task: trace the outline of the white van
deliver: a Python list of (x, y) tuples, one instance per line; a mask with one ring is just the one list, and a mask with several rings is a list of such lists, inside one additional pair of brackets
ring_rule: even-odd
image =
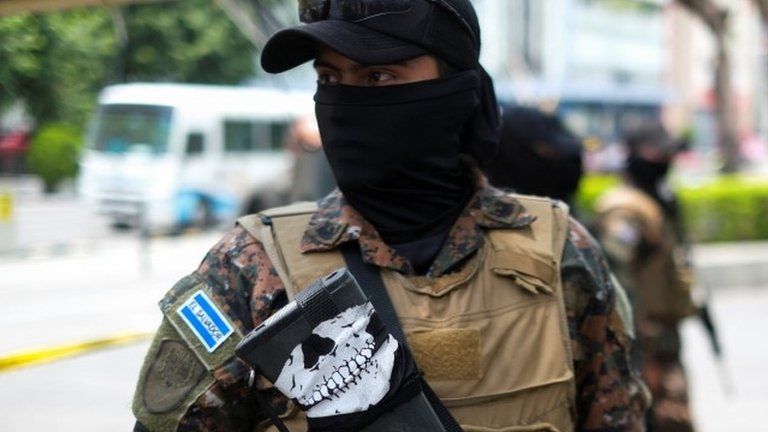
[(279, 204), (288, 187), (292, 158), (281, 146), (293, 120), (312, 114), (312, 94), (257, 88), (170, 84), (138, 84), (112, 85), (102, 91), (81, 162), (78, 184), (81, 195), (101, 213), (109, 215), (116, 226), (141, 226), (156, 231), (232, 219), (247, 210)]

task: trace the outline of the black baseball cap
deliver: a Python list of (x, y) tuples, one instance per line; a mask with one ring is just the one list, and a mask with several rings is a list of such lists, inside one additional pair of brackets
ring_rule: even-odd
[(546, 112), (539, 109), (522, 106), (506, 106), (503, 113), (502, 142), (518, 149), (525, 148), (529, 151), (535, 151), (536, 147), (543, 146), (547, 148), (552, 157), (563, 159), (573, 157), (580, 157), (583, 150), (581, 139), (569, 130), (559, 117), (555, 114)]
[(460, 70), (473, 69), (478, 64), (480, 48), (480, 31), (476, 14), (469, 0), (300, 0), (299, 6), (300, 17), (305, 24), (283, 30), (272, 36), (265, 46), (261, 58), (262, 67), (269, 73), (278, 73), (288, 70), (315, 58), (320, 45), (326, 45), (360, 64), (383, 64), (396, 63), (429, 53), (435, 55)]
[(632, 127), (627, 127), (624, 133), (624, 140), (630, 153), (635, 154), (640, 152), (642, 147), (652, 147), (666, 155), (671, 157), (679, 152), (687, 149), (687, 141), (673, 138), (668, 132), (660, 120), (648, 120)]

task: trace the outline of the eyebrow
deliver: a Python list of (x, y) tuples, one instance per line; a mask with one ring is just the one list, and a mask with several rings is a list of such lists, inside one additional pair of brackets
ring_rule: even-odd
[(336, 66), (330, 63), (320, 59), (316, 59), (313, 63), (313, 67), (315, 68), (322, 67), (331, 69), (335, 71), (339, 70)]
[[(367, 68), (372, 67), (397, 66), (404, 67), (408, 64), (409, 60), (404, 60), (404, 61), (393, 63), (370, 65), (362, 64), (355, 62), (352, 63), (351, 69), (356, 71)], [(339, 71), (340, 69), (334, 65), (328, 62), (321, 59), (316, 59), (313, 63), (313, 68), (323, 67), (331, 69), (335, 71)]]

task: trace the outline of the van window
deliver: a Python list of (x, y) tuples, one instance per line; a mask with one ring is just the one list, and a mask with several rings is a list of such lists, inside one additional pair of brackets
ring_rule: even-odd
[(276, 122), (272, 124), (272, 149), (277, 150), (283, 148), (284, 143), (290, 128), (288, 122)]
[(204, 137), (202, 133), (191, 133), (187, 135), (186, 152), (187, 155), (195, 155), (203, 153), (204, 149)]
[(163, 153), (167, 151), (172, 111), (172, 107), (144, 105), (110, 104), (101, 106), (95, 121), (93, 133), (92, 146), (94, 150), (110, 153), (147, 152), (157, 154)]
[(279, 150), (282, 146), (283, 141), (288, 130), (288, 124), (284, 122), (240, 121), (227, 120), (224, 124), (224, 134), (225, 150), (229, 152), (237, 152)]

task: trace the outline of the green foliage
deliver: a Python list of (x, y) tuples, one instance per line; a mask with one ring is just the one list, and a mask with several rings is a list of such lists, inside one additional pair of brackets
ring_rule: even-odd
[(595, 174), (591, 174), (583, 177), (579, 184), (579, 189), (577, 193), (575, 203), (581, 217), (587, 221), (591, 220), (594, 214), (594, 206), (601, 195), (608, 190), (621, 184), (621, 179), (615, 175)]
[(736, 176), (723, 176), (705, 185), (680, 190), (679, 195), (685, 218), (687, 228), (695, 241), (730, 241), (768, 239), (768, 179), (753, 179)]
[(45, 15), (19, 15), (0, 19), (0, 82), (4, 91), (0, 93), (0, 108), (16, 100), (24, 102), (33, 118), (40, 123), (59, 120), (81, 125), (94, 104), (96, 94), (104, 83), (114, 54), (114, 39), (109, 15), (102, 9), (77, 9), (70, 11)]
[[(692, 240), (698, 242), (761, 240), (768, 239), (768, 178), (751, 178), (732, 175), (718, 177), (709, 182), (696, 186), (681, 187), (677, 191), (686, 229)], [(588, 222), (592, 218), (594, 205), (601, 194), (620, 182), (617, 176), (591, 175), (583, 178), (577, 198), (577, 205)]]
[(252, 75), (255, 70), (255, 49), (213, 1), (207, 0), (186, 0), (182, 2), (164, 2), (152, 4), (141, 4), (130, 6), (125, 9), (129, 40), (127, 49), (125, 73), (128, 81), (168, 81), (202, 83), (235, 84)]
[(23, 101), (38, 124), (61, 121), (82, 127), (95, 105), (98, 92), (105, 85), (123, 80), (166, 81), (232, 84), (252, 76), (255, 70), (254, 48), (211, 0), (186, 0), (182, 2), (164, 2), (133, 5), (123, 8), (128, 34), (128, 44), (124, 48), (119, 46), (110, 10), (101, 7), (80, 8), (44, 14), (26, 14), (0, 18), (0, 112), (16, 100)]
[(32, 140), (27, 156), (27, 165), (31, 171), (42, 178), (47, 192), (52, 192), (62, 180), (74, 177), (77, 173), (77, 162), (82, 145), (82, 135), (78, 129), (70, 125), (62, 123), (48, 123), (39, 128)]
[(659, 12), (660, 6), (660, 2), (656, 0), (582, 0), (586, 3), (598, 3), (606, 7), (616, 10), (634, 10), (649, 13)]

